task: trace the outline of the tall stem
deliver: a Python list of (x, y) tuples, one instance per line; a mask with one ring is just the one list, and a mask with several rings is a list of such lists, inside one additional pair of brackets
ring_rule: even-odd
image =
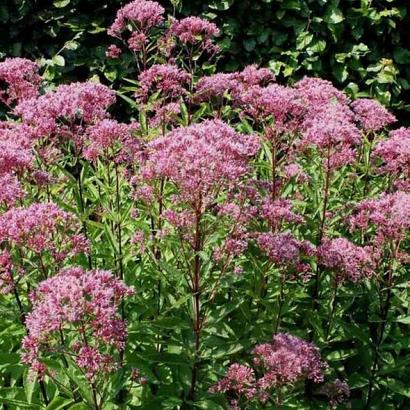
[[(86, 222), (84, 218), (85, 212), (85, 203), (83, 190), (83, 186), (81, 176), (81, 172), (79, 172), (77, 178), (78, 187), (81, 211), (82, 227), (85, 238), (89, 241), (89, 238), (87, 226)], [(88, 261), (89, 269), (92, 269), (92, 260), (91, 253), (88, 253)]]
[(393, 295), (392, 291), (393, 285), (393, 275), (394, 271), (393, 266), (394, 261), (397, 256), (397, 251), (399, 247), (399, 244), (397, 244), (390, 257), (388, 274), (387, 277), (387, 292), (385, 302), (380, 304), (380, 316), (381, 322), (379, 330), (377, 339), (375, 345), (374, 354), (374, 358), (372, 366), (370, 372), (368, 388), (366, 405), (365, 410), (369, 409), (371, 403), (373, 390), (377, 371), (379, 365), (380, 353), (380, 349), (383, 341), (387, 323), (387, 321), (391, 304), (391, 300)]
[(194, 401), (199, 368), (198, 356), (200, 347), (200, 340), (202, 323), (201, 316), (201, 309), (200, 300), (201, 292), (200, 273), (201, 269), (200, 252), (202, 243), (200, 223), (201, 225), (201, 212), (199, 206), (195, 212), (196, 218), (195, 227), (194, 250), (195, 254), (194, 258), (192, 290), (193, 300), (193, 321), (194, 343), (194, 360), (191, 377), (191, 386), (188, 394), (188, 398), (190, 401)]
[(271, 152), (272, 158), (272, 200), (275, 201), (277, 195), (276, 188), (276, 175), (277, 161), (276, 154), (277, 156), (276, 149), (276, 133), (273, 132), (272, 148)]
[(277, 318), (275, 324), (274, 333), (276, 334), (278, 331), (280, 324), (282, 312), (284, 301), (284, 276), (285, 275), (281, 274), (280, 281), (280, 286), (277, 305), (278, 303), (278, 309)]
[[(327, 162), (325, 170), (325, 179), (323, 191), (323, 205), (322, 214), (317, 236), (317, 246), (321, 245), (323, 239), (326, 220), (326, 216), (328, 204), (329, 197), (330, 181), (331, 172), (330, 167), (330, 149), (328, 149), (327, 154)], [(317, 307), (319, 293), (320, 279), (320, 268), (319, 263), (316, 268), (315, 277), (315, 282), (313, 294), (313, 300), (316, 307)]]
[(331, 309), (328, 321), (328, 326), (326, 332), (326, 340), (328, 340), (333, 326), (335, 313), (336, 311), (336, 304), (338, 285), (336, 281), (335, 280), (333, 291), (331, 303)]
[(116, 196), (116, 211), (118, 220), (117, 221), (117, 230), (118, 252), (118, 264), (119, 276), (122, 281), (124, 278), (123, 258), (122, 243), (122, 236), (121, 213), (121, 203), (120, 188), (119, 175), (118, 166), (119, 165), (115, 164), (115, 174)]

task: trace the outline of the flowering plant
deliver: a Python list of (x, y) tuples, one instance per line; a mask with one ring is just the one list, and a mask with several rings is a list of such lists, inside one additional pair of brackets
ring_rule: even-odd
[(220, 52), (214, 41), (221, 34), (215, 24), (194, 15), (178, 20), (154, 0), (135, 0), (119, 9), (108, 32), (114, 43), (106, 50), (108, 64), (130, 63), (134, 77), (106, 85), (95, 80), (54, 85), (42, 81), (40, 66), (28, 60), (5, 59), (0, 65), (4, 86), (0, 100), (9, 114), (0, 124), (0, 304), (5, 314), (2, 332), (8, 336), (3, 348), (11, 355), (20, 354), (17, 363), (7, 364), (1, 374), (7, 394), (0, 401), (6, 405), (104, 409), (123, 408), (229, 408), (233, 409), (350, 407), (374, 409), (379, 401), (400, 407), (406, 406), (406, 343), (410, 211), (408, 129), (400, 126), (389, 131), (397, 119), (377, 101), (366, 99), (352, 100), (326, 80), (306, 77), (292, 85), (280, 85), (269, 69), (251, 65), (238, 72), (218, 73), (214, 64)]

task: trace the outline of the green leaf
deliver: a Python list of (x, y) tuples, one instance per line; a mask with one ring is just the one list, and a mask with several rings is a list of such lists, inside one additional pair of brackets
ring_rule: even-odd
[(65, 7), (69, 4), (71, 0), (57, 0), (59, 1), (54, 1), (53, 4), (56, 8), (61, 8)]
[(394, 59), (398, 64), (410, 64), (410, 50), (404, 48), (398, 47), (400, 48), (396, 48), (393, 53)]
[(410, 325), (410, 316), (405, 316), (407, 317), (402, 317), (397, 319), (397, 322), (404, 324)]
[(229, 9), (233, 3), (234, 0), (213, 0), (215, 1), (211, 1), (208, 6), (211, 9), (220, 10), (224, 11)]
[(56, 55), (52, 57), (52, 62), (54, 65), (61, 66), (61, 67), (65, 66), (65, 58), (60, 55)]
[(331, 24), (337, 24), (341, 23), (344, 19), (343, 13), (342, 12), (338, 7), (334, 1), (333, 4), (329, 5), (323, 18), (326, 23)]
[(248, 39), (244, 40), (244, 44), (245, 50), (249, 52), (255, 49), (256, 45), (256, 41), (252, 38), (250, 39)]
[(36, 380), (30, 375), (28, 370), (26, 370), (24, 376), (24, 388), (27, 401), (30, 405), (32, 402), (33, 394), (36, 387)]
[[(57, 396), (52, 400), (46, 408), (46, 410), (58, 410), (62, 409), (72, 403), (72, 400)], [(72, 408), (72, 407), (73, 406), (69, 407)]]
[(311, 42), (313, 39), (313, 34), (307, 32), (303, 32), (301, 33), (300, 33), (296, 40), (296, 49), (298, 50), (302, 50), (306, 48)]

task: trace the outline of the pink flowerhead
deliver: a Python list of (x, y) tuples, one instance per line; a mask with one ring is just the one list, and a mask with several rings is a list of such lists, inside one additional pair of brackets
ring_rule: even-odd
[(83, 153), (85, 158), (91, 161), (95, 161), (99, 158), (104, 157), (107, 159), (113, 159), (119, 162), (127, 156), (126, 150), (132, 138), (130, 126), (110, 119), (103, 119), (103, 120), (92, 126), (87, 129), (87, 133), (85, 139), (85, 148)]
[(170, 28), (169, 34), (174, 36), (178, 41), (185, 45), (199, 46), (201, 50), (207, 51), (210, 54), (214, 54), (220, 50), (213, 42), (214, 37), (219, 36), (220, 32), (217, 26), (213, 23), (196, 16), (190, 16), (179, 21), (175, 20)]
[(365, 278), (368, 278), (374, 275), (375, 262), (373, 258), (372, 253), (369, 248), (364, 247), (360, 247), (350, 242), (344, 238), (331, 239), (333, 240), (325, 239), (322, 244), (322, 245), (318, 247), (318, 255), (320, 263), (330, 269), (335, 271), (336, 275), (335, 280), (340, 283), (346, 281), (357, 282)]
[(361, 202), (357, 205), (350, 219), (351, 229), (365, 231), (372, 227), (375, 231), (376, 237), (376, 244), (382, 245), (386, 243), (390, 240), (399, 241), (403, 240), (406, 236), (410, 227), (410, 194), (399, 191), (394, 193), (381, 195), (378, 199), (368, 199)]
[(0, 64), (0, 82), (6, 83), (6, 90), (0, 90), (0, 101), (5, 102), (8, 106), (12, 103), (19, 102), (25, 99), (36, 97), (38, 94), (41, 82), (41, 78), (39, 74), (39, 67), (36, 63), (24, 58), (7, 58), (2, 62)]
[(128, 41), (128, 45), (131, 50), (135, 52), (137, 52), (141, 51), (144, 47), (148, 40), (146, 35), (144, 33), (138, 32), (133, 32), (129, 38)]
[(258, 345), (252, 350), (254, 365), (263, 368), (264, 374), (257, 382), (259, 388), (265, 390), (280, 386), (294, 383), (299, 380), (308, 379), (318, 383), (323, 382), (323, 371), (327, 365), (321, 360), (319, 350), (316, 346), (297, 337), (284, 333), (280, 333), (273, 336), (273, 342)]
[(108, 47), (106, 52), (106, 56), (112, 59), (118, 59), (122, 52), (122, 50), (117, 46), (113, 44)]
[(78, 249), (78, 239), (76, 233), (80, 227), (78, 220), (72, 215), (62, 210), (56, 205), (52, 203), (40, 203), (31, 205), (27, 208), (19, 207), (10, 209), (0, 216), (0, 242), (7, 242), (12, 246), (26, 248), (39, 254), (46, 251), (51, 252), (53, 256), (59, 255), (61, 259), (61, 251), (66, 256), (77, 253), (77, 251), (84, 252), (83, 246)]
[(295, 131), (299, 127), (305, 113), (305, 109), (295, 89), (289, 87), (285, 87), (277, 84), (271, 84), (265, 88), (253, 87), (241, 96), (242, 102), (245, 106), (249, 106), (248, 112), (257, 119), (262, 119), (272, 117), (274, 124), (274, 130), (280, 133)]
[(257, 235), (257, 243), (264, 253), (266, 253), (270, 260), (278, 266), (295, 266), (299, 264), (303, 255), (311, 256), (314, 252), (314, 246), (305, 241), (299, 241), (290, 233), (281, 233), (275, 234), (268, 232), (270, 233), (261, 233)]
[(303, 222), (303, 217), (294, 213), (292, 209), (292, 205), (291, 202), (285, 199), (280, 199), (273, 201), (270, 199), (265, 199), (262, 204), (260, 210), (260, 214), (262, 218), (268, 221), (270, 226), (276, 229), (282, 226), (283, 223), (294, 223), (298, 224)]
[(119, 9), (114, 22), (108, 30), (108, 34), (115, 37), (119, 37), (122, 31), (126, 28), (127, 24), (131, 24), (137, 31), (148, 32), (150, 29), (163, 23), (164, 19), (163, 15), (165, 10), (160, 4), (154, 1), (146, 0), (135, 0)]
[(64, 139), (72, 139), (76, 142), (81, 143), (81, 134), (85, 126), (107, 117), (107, 108), (115, 102), (115, 93), (110, 89), (104, 85), (92, 82), (77, 83), (66, 85), (60, 85), (53, 91), (51, 91), (35, 99), (26, 100), (20, 103), (15, 109), (15, 113), (23, 118), (24, 123), (30, 125), (38, 137), (54, 135)]
[(305, 103), (306, 107), (312, 116), (316, 112), (321, 110), (323, 106), (327, 106), (330, 104), (339, 104), (343, 106), (349, 101), (344, 93), (333, 86), (333, 84), (329, 81), (313, 77), (305, 77), (294, 85), (300, 97)]
[(215, 98), (219, 99), (223, 98), (226, 93), (230, 93), (236, 88), (238, 84), (235, 73), (217, 73), (217, 74), (202, 77), (198, 82), (196, 86), (195, 101), (200, 102), (207, 101)]
[(399, 175), (403, 173), (406, 178), (410, 178), (410, 128), (401, 127), (401, 128), (390, 132), (390, 138), (386, 140), (379, 142), (373, 153), (373, 158), (380, 158), (383, 162), (383, 163), (380, 169), (383, 172)]
[(237, 133), (231, 127), (219, 120), (209, 120), (202, 123), (176, 129), (166, 136), (155, 140), (148, 145), (149, 158), (141, 172), (141, 178), (146, 182), (162, 178), (167, 178), (177, 187), (179, 201), (188, 203), (192, 206), (206, 208), (215, 198), (216, 193), (233, 187), (248, 171), (248, 158), (256, 153), (259, 145), (256, 137)]
[(15, 285), (15, 281), (13, 277), (13, 271), (12, 273), (14, 267), (12, 261), (11, 254), (6, 250), (0, 251), (0, 294), (6, 294), (10, 292), (14, 289)]
[(275, 77), (271, 70), (267, 68), (260, 68), (255, 64), (251, 65), (247, 65), (242, 71), (236, 74), (236, 78), (242, 85), (246, 85), (247, 87), (254, 86), (263, 86), (275, 81)]
[[(119, 315), (117, 311), (123, 297), (131, 295), (133, 291), (109, 272), (100, 270), (86, 271), (79, 267), (73, 267), (61, 271), (55, 276), (40, 283), (35, 292), (31, 294), (32, 312), (26, 317), (26, 325), (28, 334), (24, 339), (22, 344), (24, 351), (22, 358), (23, 362), (33, 367), (36, 363), (42, 363), (41, 358), (60, 353), (61, 349), (74, 356), (76, 363), (85, 373), (87, 377), (92, 379), (101, 373), (108, 372), (114, 369), (114, 358), (111, 353), (106, 353), (112, 347), (119, 350), (123, 349), (126, 336), (126, 325)], [(65, 336), (64, 346), (61, 345), (61, 335)]]
[(181, 96), (187, 92), (186, 89), (190, 79), (190, 75), (188, 73), (174, 65), (162, 64), (156, 64), (151, 67), (140, 74), (138, 78), (140, 82), (141, 89), (137, 90), (136, 94), (138, 101), (145, 102), (150, 95), (159, 92), (162, 98), (172, 100)]
[(16, 202), (24, 197), (24, 193), (18, 180), (15, 176), (10, 174), (6, 174), (2, 175), (0, 173), (0, 184), (1, 188), (0, 195), (0, 205), (5, 205), (6, 209), (16, 204)]
[(256, 394), (255, 383), (255, 377), (254, 370), (247, 366), (237, 363), (233, 363), (228, 369), (227, 373), (225, 377), (218, 381), (218, 383), (210, 388), (210, 393), (224, 393), (229, 392), (234, 393), (245, 396), (250, 399)]
[(396, 121), (395, 116), (391, 114), (388, 110), (377, 101), (371, 99), (364, 98), (354, 101), (351, 106), (355, 114), (355, 119), (365, 131), (378, 131), (390, 124)]
[(302, 146), (307, 145), (315, 146), (319, 149), (333, 148), (338, 145), (347, 146), (353, 146), (359, 144), (361, 140), (360, 133), (352, 121), (351, 113), (345, 110), (343, 106), (336, 104), (331, 104), (323, 106), (321, 111), (312, 116), (307, 117), (303, 124), (304, 132), (302, 142)]

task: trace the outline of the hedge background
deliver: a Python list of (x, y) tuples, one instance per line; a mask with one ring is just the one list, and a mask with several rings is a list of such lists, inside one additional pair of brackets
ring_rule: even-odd
[[(388, 105), (405, 121), (410, 107), (410, 4), (407, 0), (184, 0), (162, 0), (162, 4), (169, 9), (174, 10), (177, 17), (189, 14), (203, 15), (217, 23), (223, 32), (220, 41), (226, 57), (219, 62), (220, 68), (226, 70), (234, 70), (255, 62), (269, 66), (277, 75), (280, 81), (294, 81), (305, 74), (316, 75), (332, 80), (338, 87), (344, 87), (353, 96), (371, 95)], [(111, 40), (106, 34), (106, 29), (111, 23), (119, 6), (127, 1), (109, 0), (3, 0), (0, 5), (0, 58), (7, 56), (23, 56), (34, 59), (40, 59), (48, 78), (55, 80), (82, 80), (92, 75), (99, 75), (113, 81), (117, 75), (105, 57), (105, 45), (111, 44)]]

